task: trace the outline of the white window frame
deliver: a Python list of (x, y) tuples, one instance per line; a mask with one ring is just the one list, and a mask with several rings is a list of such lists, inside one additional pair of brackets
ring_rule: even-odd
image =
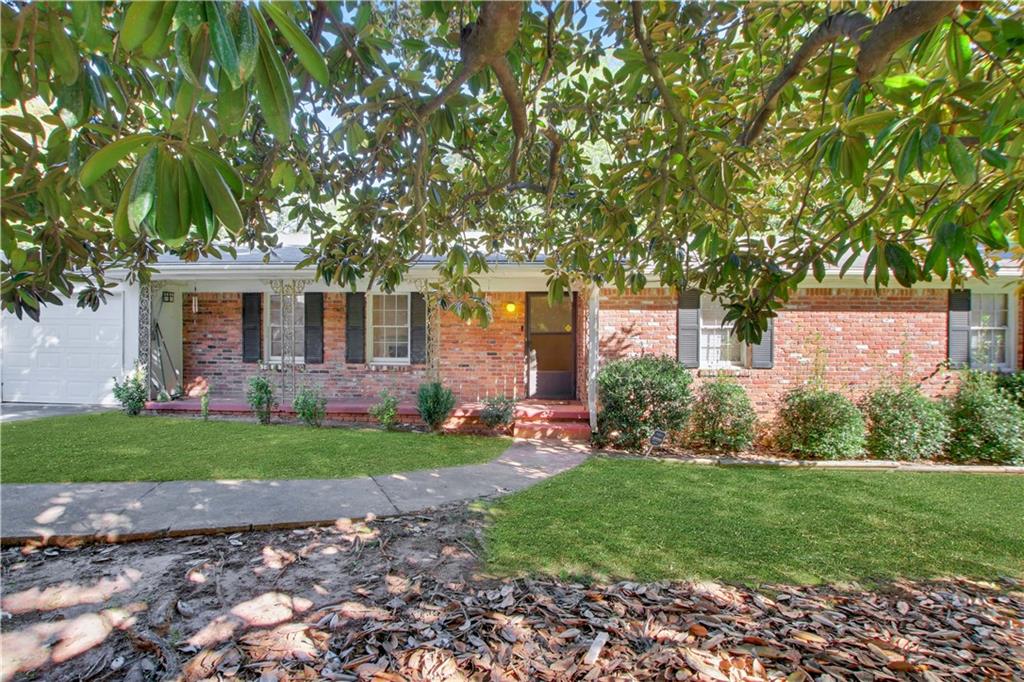
[[(282, 295), (271, 292), (266, 292), (264, 296), (264, 316), (263, 314), (264, 324), (265, 355), (270, 363), (283, 363), (283, 356), (279, 355), (274, 355), (270, 352), (272, 347), (271, 340), (272, 332), (271, 313), (272, 297), (284, 298)], [(300, 329), (295, 330), (297, 334), (301, 334), (302, 344), (303, 350), (305, 347), (305, 321), (303, 316), (303, 324)], [(296, 294), (296, 307), (304, 306), (304, 294)], [(294, 361), (297, 364), (305, 364), (304, 349), (303, 354), (295, 356)], [(283, 348), (284, 338), (282, 332), (282, 350)], [(283, 322), (283, 307), (282, 309), (282, 324)]]
[[(971, 311), (968, 330), (968, 342), (969, 348), (973, 348), (974, 331), (981, 331), (1002, 330), (1004, 334), (1004, 357), (1002, 363), (992, 364), (978, 362), (971, 352), (970, 359), (970, 365), (972, 369), (1001, 372), (1012, 371), (1016, 363), (1015, 352), (1017, 340), (1016, 335), (1016, 318), (1014, 306), (1016, 298), (1011, 292), (1005, 291), (981, 290), (971, 290)], [(977, 299), (981, 296), (1004, 296), (1006, 301), (1006, 308), (1005, 325), (999, 326), (977, 326), (973, 324), (973, 316)]]
[[(367, 354), (370, 364), (399, 366), (411, 364), (411, 345), (412, 341), (411, 326), (411, 295), (407, 293), (381, 293), (368, 293), (366, 320), (366, 336)], [(406, 312), (407, 352), (405, 358), (376, 358), (374, 351), (374, 339), (375, 323), (373, 318), (374, 300), (378, 296), (384, 296), (401, 297), (405, 299)]]
[(749, 344), (741, 342), (735, 338), (734, 332), (729, 332), (735, 343), (740, 344), (740, 356), (738, 361), (730, 361), (711, 363), (705, 362), (705, 341), (704, 337), (705, 327), (705, 314), (708, 304), (715, 303), (714, 298), (707, 294), (700, 294), (700, 307), (698, 317), (698, 369), (715, 370), (738, 370), (748, 368), (750, 359)]

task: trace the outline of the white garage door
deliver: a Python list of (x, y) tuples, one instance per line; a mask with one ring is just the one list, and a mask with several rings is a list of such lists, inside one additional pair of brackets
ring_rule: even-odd
[(96, 311), (77, 307), (76, 300), (65, 300), (62, 306), (48, 306), (43, 308), (39, 324), (25, 316), (22, 320), (2, 311), (2, 401), (56, 403), (111, 404), (116, 403), (111, 392), (114, 376), (120, 376), (124, 370), (124, 294), (113, 295)]

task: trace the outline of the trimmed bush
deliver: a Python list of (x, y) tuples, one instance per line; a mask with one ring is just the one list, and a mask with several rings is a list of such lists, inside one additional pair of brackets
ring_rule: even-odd
[(1024, 464), (1024, 409), (1013, 401), (1005, 391), (999, 389), (994, 376), (978, 372), (969, 372), (964, 377), (957, 393), (950, 403), (950, 420), (952, 432), (947, 452), (950, 459), (959, 462), (976, 461), (999, 464)]
[(705, 447), (732, 452), (746, 449), (753, 443), (756, 415), (745, 389), (739, 383), (723, 379), (701, 385), (691, 416), (691, 438), (697, 443)]
[(801, 458), (846, 459), (858, 457), (863, 453), (865, 441), (865, 427), (863, 417), (853, 402), (839, 393), (817, 388), (798, 388), (787, 394), (780, 412), (781, 425), (777, 435), (777, 443), (783, 449)]
[(269, 424), (273, 409), (277, 406), (278, 402), (273, 392), (273, 386), (265, 376), (253, 376), (249, 381), (246, 393), (246, 400), (256, 416), (260, 424)]
[(379, 425), (388, 430), (392, 429), (397, 422), (398, 412), (397, 414), (398, 401), (396, 397), (386, 390), (382, 390), (379, 396), (379, 402), (369, 408), (369, 414), (376, 419)]
[(296, 413), (306, 425), (317, 428), (321, 426), (326, 415), (326, 398), (317, 388), (303, 387), (295, 395), (292, 406)]
[(996, 385), (1005, 393), (1019, 406), (1024, 408), (1024, 370), (1011, 373), (999, 374), (996, 375)]
[(486, 398), (480, 416), (481, 421), (489, 428), (493, 429), (501, 427), (506, 427), (512, 424), (514, 416), (515, 401), (503, 395)]
[(913, 386), (906, 385), (898, 387), (881, 387), (866, 396), (861, 405), (868, 427), (866, 446), (869, 456), (880, 459), (905, 460), (932, 459), (941, 455), (949, 438), (949, 422), (943, 405), (924, 396)]
[(147, 397), (144, 375), (140, 367), (136, 366), (132, 371), (128, 372), (121, 382), (114, 378), (113, 394), (120, 403), (123, 411), (126, 415), (133, 416), (139, 415), (144, 407)]
[(424, 383), (419, 388), (417, 396), (417, 407), (421, 417), (433, 431), (438, 431), (447, 419), (455, 406), (455, 399), (452, 391), (445, 388), (440, 382)]
[(634, 450), (643, 448), (656, 428), (670, 432), (681, 432), (686, 426), (691, 407), (690, 385), (692, 380), (690, 372), (671, 357), (644, 356), (636, 358), (614, 361), (604, 366), (597, 376), (600, 405), (596, 442)]

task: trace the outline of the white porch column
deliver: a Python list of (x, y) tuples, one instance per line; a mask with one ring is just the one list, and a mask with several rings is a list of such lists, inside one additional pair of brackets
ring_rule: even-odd
[(592, 284), (587, 301), (588, 305), (587, 330), (587, 405), (591, 430), (596, 432), (597, 426), (597, 377), (599, 365), (599, 308), (600, 288)]

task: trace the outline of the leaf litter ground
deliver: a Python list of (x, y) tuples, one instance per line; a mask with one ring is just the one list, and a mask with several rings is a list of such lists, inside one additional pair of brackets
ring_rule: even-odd
[(985, 583), (963, 581), (895, 582), (866, 588), (774, 585), (757, 589), (706, 582), (584, 584), (547, 578), (496, 579), (481, 574), (483, 514), (458, 506), (423, 515), (340, 523), (336, 527), (175, 539), (66, 549), (4, 550), (3, 555), (2, 675), (51, 680), (245, 679), (278, 680), (567, 680), (571, 679), (744, 680), (1024, 679), (1024, 584), (1013, 580)]

